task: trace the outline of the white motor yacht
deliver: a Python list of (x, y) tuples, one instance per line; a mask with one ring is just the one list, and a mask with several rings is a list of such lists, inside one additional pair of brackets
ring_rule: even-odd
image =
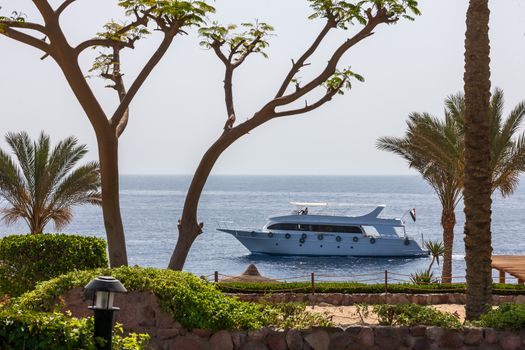
[(308, 213), (308, 208), (315, 206), (326, 206), (326, 203), (311, 203), (291, 202), (303, 208), (295, 211), (290, 215), (271, 217), (265, 226), (260, 230), (244, 230), (224, 228), (217, 229), (232, 235), (253, 253), (261, 253), (279, 255), (332, 256), (389, 257), (405, 257), (428, 256), (428, 251), (423, 250), (415, 240), (406, 235), (404, 220), (396, 218), (387, 219), (379, 217), (385, 206), (381, 205), (366, 215), (358, 216), (315, 215)]

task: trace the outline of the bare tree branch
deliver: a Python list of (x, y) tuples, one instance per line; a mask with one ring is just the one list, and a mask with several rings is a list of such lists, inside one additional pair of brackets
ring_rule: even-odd
[(115, 127), (117, 126), (125, 115), (126, 110), (129, 108), (129, 105), (136, 94), (153, 69), (159, 62), (170, 46), (176, 34), (178, 34), (182, 23), (174, 25), (168, 32), (164, 32), (164, 37), (160, 45), (148, 61), (132, 84), (116, 110), (110, 120), (110, 124)]
[(125, 48), (123, 47), (133, 48), (133, 43), (110, 39), (100, 38), (93, 38), (95, 39), (90, 39), (83, 42), (78, 45), (74, 48), (75, 55), (78, 56), (85, 50), (91, 47), (104, 46), (102, 47)]
[(46, 24), (50, 23), (57, 20), (58, 16), (53, 9), (47, 0), (32, 0), (34, 4), (35, 5), (42, 16)]
[(2, 25), (11, 28), (29, 29), (32, 30), (37, 31), (45, 35), (48, 35), (48, 30), (43, 26), (39, 24), (30, 22), (23, 22), (11, 20), (1, 20), (0, 23)]
[(0, 34), (5, 35), (5, 36), (23, 43), (41, 50), (47, 54), (51, 54), (51, 48), (49, 44), (42, 40), (36, 38), (32, 36), (13, 29), (8, 27), (3, 30)]
[(65, 9), (70, 5), (76, 1), (77, 0), (65, 0), (57, 9), (55, 12), (57, 16), (60, 16)]
[(332, 99), (336, 95), (340, 89), (328, 89), (325, 95), (313, 104), (309, 105), (305, 105), (305, 107), (297, 109), (279, 112), (275, 113), (273, 117), (282, 117), (289, 116), (306, 113), (316, 109)]
[(372, 35), (373, 35), (373, 29), (381, 23), (388, 23), (390, 17), (383, 15), (383, 9), (379, 9), (377, 15), (367, 22), (364, 28), (352, 37), (348, 39), (337, 49), (329, 60), (325, 68), (320, 74), (305, 85), (297, 89), (291, 94), (275, 98), (262, 108), (265, 110), (268, 109), (275, 109), (275, 107), (286, 105), (297, 100), (325, 82), (336, 70), (341, 57), (352, 47), (364, 39)]
[(258, 43), (260, 42), (261, 38), (262, 37), (256, 37), (250, 44), (249, 49), (245, 51), (235, 63), (233, 63), (233, 67), (236, 68), (241, 65), (250, 54), (254, 52), (253, 51)]
[(294, 77), (305, 64), (307, 59), (315, 52), (330, 30), (336, 27), (336, 23), (332, 20), (328, 19), (326, 23), (322, 30), (316, 38), (312, 45), (307, 49), (297, 62), (294, 62), (288, 74), (283, 81), (275, 97), (276, 98), (282, 97)]
[(221, 48), (222, 44), (218, 41), (214, 41), (210, 46), (211, 46), (218, 57), (227, 67), (229, 65), (230, 61), (224, 54), (221, 50)]

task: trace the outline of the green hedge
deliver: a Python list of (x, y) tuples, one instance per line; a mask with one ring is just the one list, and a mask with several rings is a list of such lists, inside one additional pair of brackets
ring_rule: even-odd
[(71, 271), (90, 269), (108, 266), (105, 240), (99, 238), (60, 234), (39, 234), (37, 235), (13, 235), (0, 239), (0, 295), (5, 294), (16, 296), (34, 288), (37, 282), (45, 281)]
[[(223, 282), (218, 284), (217, 288), (226, 293), (311, 293), (311, 286), (310, 282), (272, 283), (259, 283)], [(373, 294), (386, 292), (384, 284), (368, 284), (352, 282), (319, 282), (315, 284), (315, 293), (364, 293)], [(462, 283), (446, 284), (432, 284), (420, 285), (419, 284), (388, 284), (388, 293), (426, 294), (424, 293), (465, 293), (466, 289), (466, 284)], [(498, 295), (520, 295), (525, 294), (525, 286), (513, 284), (493, 284), (493, 294)]]
[(83, 287), (93, 278), (100, 275), (110, 275), (120, 280), (128, 291), (152, 291), (158, 296), (161, 308), (170, 314), (184, 326), (188, 328), (202, 328), (214, 330), (225, 329), (257, 329), (274, 322), (276, 310), (269, 310), (268, 306), (242, 302), (234, 298), (226, 296), (215, 288), (213, 284), (207, 283), (194, 275), (189, 273), (150, 268), (130, 267), (122, 267), (113, 269), (101, 269), (71, 272), (49, 281), (42, 282), (33, 290), (7, 303), (7, 308), (45, 312), (50, 312), (59, 301), (61, 295), (66, 291), (76, 287)]
[[(79, 319), (68, 317), (60, 313), (42, 313), (18, 310), (1, 310), (0, 315), (0, 349), (9, 350), (29, 349), (34, 350), (75, 350), (79, 349), (86, 350), (96, 350), (96, 345), (93, 335), (94, 329), (93, 318)], [(114, 337), (113, 350), (139, 350), (144, 348), (149, 336), (145, 335), (131, 334), (125, 337), (121, 337), (122, 331), (121, 327), (116, 327), (117, 333)]]
[(480, 320), (472, 323), (477, 326), (494, 328), (500, 330), (521, 330), (525, 329), (525, 304), (504, 303), (495, 309), (489, 311), (481, 316)]

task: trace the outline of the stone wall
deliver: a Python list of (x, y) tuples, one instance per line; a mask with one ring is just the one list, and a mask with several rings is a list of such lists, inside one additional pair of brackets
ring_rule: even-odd
[[(465, 304), (466, 300), (466, 295), (462, 293), (422, 294), (405, 294), (401, 293), (389, 294), (360, 294), (326, 293), (311, 294), (301, 293), (274, 293), (266, 295), (257, 293), (251, 294), (227, 294), (236, 297), (243, 301), (256, 302), (264, 300), (275, 303), (292, 302), (303, 302), (316, 305), (323, 304), (328, 304), (336, 306), (346, 306), (360, 303), (373, 304), (381, 304), (385, 303), (394, 304), (403, 304), (412, 303), (422, 305), (453, 304)], [(525, 295), (492, 295), (493, 305), (497, 305), (510, 302), (517, 303), (525, 303)]]
[[(160, 309), (157, 298), (152, 292), (130, 292), (130, 293), (116, 295), (115, 305), (123, 308), (117, 313), (116, 321), (123, 324), (125, 329), (131, 332), (149, 333), (152, 338), (150, 344), (150, 349), (167, 350), (339, 350), (361, 349), (366, 350), (392, 349), (499, 349), (506, 350), (525, 349), (525, 331), (521, 333), (498, 332), (491, 329), (471, 328), (458, 331), (425, 326), (409, 327), (353, 326), (346, 328), (320, 328), (304, 330), (275, 330), (267, 328), (253, 331), (221, 331), (213, 333), (209, 330), (195, 329), (191, 331), (183, 327), (167, 313)], [(93, 314), (87, 308), (89, 301), (84, 298), (82, 288), (76, 288), (65, 293), (62, 299), (64, 303), (62, 311), (70, 310), (73, 316), (84, 317)]]

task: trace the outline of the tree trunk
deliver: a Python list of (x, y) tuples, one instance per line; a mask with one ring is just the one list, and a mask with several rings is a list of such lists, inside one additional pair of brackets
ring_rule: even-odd
[(478, 319), (481, 314), (490, 308), (492, 288), (491, 265), (491, 208), (490, 129), (489, 113), (490, 89), (490, 45), (488, 33), (489, 13), (488, 0), (470, 0), (466, 22), (467, 26), (465, 44), (465, 72), (464, 76), (465, 92), (465, 164), (464, 195), (465, 213), (466, 219), (464, 232), (465, 238), (467, 295), (466, 306), (466, 320)]
[(235, 139), (225, 143), (227, 138), (223, 135), (210, 147), (201, 160), (197, 169), (194, 175), (186, 196), (185, 202), (182, 215), (178, 225), (179, 235), (176, 246), (169, 263), (168, 268), (176, 270), (182, 270), (190, 249), (194, 241), (202, 231), (202, 225), (198, 224), (197, 219), (197, 215), (198, 205), (203, 189), (216, 161), (220, 156)]
[(108, 134), (98, 139), (100, 165), (101, 181), (102, 206), (103, 212), (104, 224), (107, 236), (109, 257), (111, 267), (125, 266), (128, 264), (123, 224), (121, 218), (119, 194), (118, 144), (118, 138), (111, 130)]
[(443, 229), (444, 253), (443, 259), (442, 276), (442, 283), (452, 283), (452, 255), (454, 235), (454, 228), (456, 223), (456, 219), (455, 215), (454, 208), (443, 208), (441, 222)]
[(262, 110), (245, 122), (230, 130), (226, 130), (212, 146), (207, 151), (202, 158), (195, 172), (186, 196), (182, 216), (178, 224), (179, 236), (176, 246), (169, 263), (168, 268), (176, 270), (182, 270), (190, 249), (194, 241), (200, 233), (202, 233), (203, 224), (199, 224), (197, 220), (197, 213), (200, 197), (209, 176), (216, 162), (223, 152), (238, 139), (265, 122), (271, 119), (271, 112)]
[(118, 144), (118, 139), (115, 129), (111, 126), (107, 117), (84, 77), (72, 48), (68, 45), (64, 35), (60, 32), (55, 34), (63, 39), (58, 42), (63, 46), (58, 46), (55, 52), (55, 59), (59, 65), (70, 87), (92, 125), (97, 138), (99, 161), (101, 176), (101, 189), (103, 217), (107, 240), (109, 257), (111, 267), (127, 265), (127, 257), (123, 224), (121, 218), (119, 198)]

